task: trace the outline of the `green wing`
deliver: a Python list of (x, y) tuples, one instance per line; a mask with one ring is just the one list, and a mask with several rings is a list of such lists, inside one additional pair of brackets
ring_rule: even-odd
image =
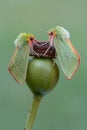
[(80, 63), (80, 57), (77, 51), (72, 44), (70, 40), (69, 41), (70, 36), (69, 32), (67, 30), (60, 26), (55, 27), (57, 28), (53, 28), (49, 30), (49, 34), (53, 33), (51, 34), (54, 36), (50, 36), (54, 38), (53, 39), (54, 46), (56, 50), (58, 56), (57, 57), (58, 61), (59, 59), (60, 65), (64, 73), (67, 78), (68, 79), (72, 79), (70, 78), (74, 75), (78, 68)]
[[(8, 69), (10, 73), (13, 77), (18, 83), (23, 84), (26, 78), (27, 68), (28, 64), (29, 56), (30, 47), (27, 41), (25, 39), (21, 45), (22, 45), (20, 48), (19, 44), (20, 45), (19, 43), (21, 42), (17, 43), (17, 44), (13, 55), (9, 64)], [(20, 39), (19, 40), (20, 42)]]
[(54, 44), (58, 57), (61, 67), (64, 73), (67, 78), (67, 79), (71, 79), (71, 78), (75, 73), (77, 70), (79, 66), (80, 61), (80, 57), (78, 53), (74, 47), (71, 43), (69, 39), (67, 38), (60, 37), (56, 36), (54, 40)]

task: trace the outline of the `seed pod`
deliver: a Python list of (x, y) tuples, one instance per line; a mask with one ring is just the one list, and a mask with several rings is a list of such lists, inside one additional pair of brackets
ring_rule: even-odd
[(54, 85), (56, 85), (59, 78), (59, 69), (55, 62), (52, 59), (48, 58), (33, 58), (30, 62), (29, 60), (28, 66), (26, 80), (26, 82), (28, 86), (34, 94), (41, 95), (42, 95), (42, 96), (46, 94), (56, 86)]

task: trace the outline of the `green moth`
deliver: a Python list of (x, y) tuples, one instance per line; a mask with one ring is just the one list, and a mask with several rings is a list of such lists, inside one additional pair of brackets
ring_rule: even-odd
[(31, 38), (32, 40), (34, 36), (32, 34), (22, 33), (17, 37), (17, 39), (15, 41), (15, 45), (16, 47), (10, 62), (8, 68), (8, 69), (10, 73), (13, 77), (18, 83), (23, 84), (26, 78), (27, 68), (28, 64), (29, 56), (30, 47), (32, 43), (32, 42)]
[(70, 40), (70, 35), (68, 31), (62, 27), (61, 26), (57, 26), (57, 27), (50, 29), (48, 33), (49, 35), (50, 46), (54, 46), (54, 47), (56, 50), (57, 55), (56, 59), (58, 59), (61, 67), (64, 73), (67, 78), (67, 79), (71, 79), (73, 75), (74, 75), (78, 68), (80, 63), (80, 58), (79, 54), (75, 48), (72, 44)]

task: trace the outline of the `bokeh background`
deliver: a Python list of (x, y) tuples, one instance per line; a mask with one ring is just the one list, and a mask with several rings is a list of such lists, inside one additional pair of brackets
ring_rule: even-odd
[(73, 44), (79, 52), (81, 56), (81, 62), (80, 67), (78, 71), (71, 81), (66, 80), (66, 79), (61, 71), (60, 79), (55, 89), (46, 96), (43, 99), (40, 105), (38, 112), (33, 129), (34, 130), (87, 130), (87, 56), (87, 0), (0, 0), (0, 130), (23, 130), (24, 128), (26, 118), (28, 113), (32, 98), (32, 94), (25, 83), (22, 88), (20, 85), (15, 82), (8, 72), (7, 67), (8, 69), (8, 64), (12, 55), (14, 51), (14, 41), (19, 33), (24, 32), (33, 33), (38, 40), (47, 40), (47, 31), (51, 28), (60, 25), (66, 28), (70, 32), (71, 36), (71, 40)]

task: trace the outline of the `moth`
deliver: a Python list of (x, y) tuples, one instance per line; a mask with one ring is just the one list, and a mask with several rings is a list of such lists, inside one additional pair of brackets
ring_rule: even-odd
[(57, 26), (57, 27), (50, 29), (48, 33), (49, 35), (50, 46), (54, 46), (54, 47), (56, 50), (57, 55), (56, 59), (60, 61), (59, 62), (63, 72), (67, 79), (71, 79), (74, 75), (78, 68), (80, 64), (80, 56), (76, 49), (75, 48), (72, 44), (70, 40), (70, 35), (68, 31), (62, 27), (61, 26)]
[(32, 44), (34, 37), (32, 34), (22, 33), (20, 34), (19, 35), (15, 41), (15, 46), (16, 46), (12, 57), (9, 64), (8, 69), (13, 78), (18, 82), (18, 83), (23, 84), (26, 78), (27, 69), (29, 57), (30, 46), (32, 49)]

